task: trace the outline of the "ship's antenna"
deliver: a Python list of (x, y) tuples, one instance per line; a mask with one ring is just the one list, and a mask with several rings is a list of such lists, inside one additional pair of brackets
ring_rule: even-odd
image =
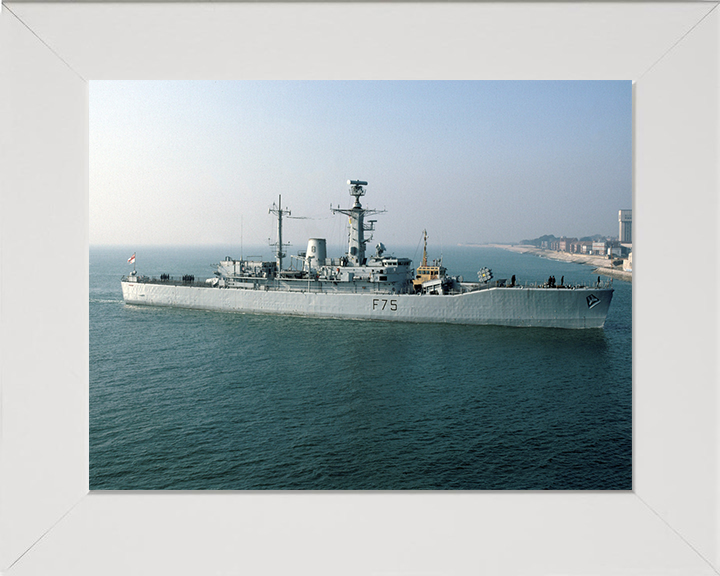
[(283, 244), (282, 239), (282, 220), (283, 216), (290, 216), (291, 213), (289, 209), (282, 209), (281, 195), (279, 195), (278, 205), (273, 204), (272, 208), (269, 209), (269, 213), (277, 215), (278, 221), (278, 242), (275, 244), (271, 244), (271, 246), (277, 246), (276, 256), (278, 267), (278, 272), (282, 270), (282, 263), (283, 259), (286, 255), (283, 251), (283, 246), (289, 246), (289, 244)]
[(273, 207), (269, 209), (269, 213), (277, 215), (278, 221), (278, 242), (269, 244), (272, 246), (277, 246), (276, 256), (278, 267), (278, 271), (282, 269), (282, 260), (287, 254), (283, 253), (283, 248), (292, 244), (288, 243), (282, 244), (282, 223), (283, 217), (293, 219), (310, 219), (307, 217), (303, 217), (291, 216), (291, 212), (288, 208), (282, 209), (281, 196), (280, 194), (277, 206), (273, 203)]
[(425, 267), (427, 266), (427, 234), (426, 230), (423, 230), (424, 241), (423, 256), (422, 266)]

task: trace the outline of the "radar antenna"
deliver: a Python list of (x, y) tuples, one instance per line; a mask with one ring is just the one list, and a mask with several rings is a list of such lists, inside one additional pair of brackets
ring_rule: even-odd
[(355, 198), (354, 207), (361, 207), (359, 199), (360, 196), (365, 196), (366, 192), (363, 186), (367, 186), (369, 184), (365, 181), (355, 180), (348, 180), (347, 184), (350, 186), (349, 194)]
[(374, 210), (364, 209), (361, 204), (359, 198), (365, 195), (365, 191), (364, 186), (367, 186), (367, 182), (358, 180), (348, 180), (349, 190), (350, 195), (354, 197), (354, 205), (349, 209), (333, 208), (331, 205), (331, 212), (344, 214), (349, 217), (349, 245), (347, 255), (349, 261), (356, 266), (362, 266), (365, 262), (365, 251), (366, 243), (372, 240), (372, 236), (366, 239), (364, 235), (365, 231), (374, 231), (375, 220), (371, 220), (365, 225), (364, 216), (385, 212), (385, 210)]

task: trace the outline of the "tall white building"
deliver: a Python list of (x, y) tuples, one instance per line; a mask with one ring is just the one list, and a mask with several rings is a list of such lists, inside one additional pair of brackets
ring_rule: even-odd
[(632, 243), (632, 210), (619, 210), (619, 241), (622, 243)]

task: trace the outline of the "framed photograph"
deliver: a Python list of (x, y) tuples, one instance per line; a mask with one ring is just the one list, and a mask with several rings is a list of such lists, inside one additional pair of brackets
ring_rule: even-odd
[(90, 490), (632, 490), (632, 275), (621, 268), (631, 262), (631, 234), (619, 239), (619, 208), (632, 206), (632, 85), (630, 81), (90, 81)]
[[(716, 3), (436, 4), (317, 3), (43, 4), (9, 2), (0, 11), (0, 174), (1, 319), (2, 333), (2, 466), (0, 482), (0, 569), (8, 574), (177, 573), (461, 574), (471, 572), (507, 574), (715, 574), (720, 568), (716, 355), (715, 257), (718, 179), (718, 37), (720, 22)], [(625, 80), (633, 83), (633, 206), (633, 229), (633, 490), (617, 492), (295, 492), (89, 492), (89, 416), (88, 407), (89, 81), (157, 79), (259, 80)]]

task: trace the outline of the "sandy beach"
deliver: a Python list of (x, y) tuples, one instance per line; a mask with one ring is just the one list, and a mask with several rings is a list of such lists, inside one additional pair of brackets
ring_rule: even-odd
[(594, 255), (588, 255), (541, 249), (530, 245), (487, 244), (487, 246), (499, 248), (520, 253), (529, 253), (534, 255), (556, 260), (578, 263), (593, 266), (598, 274), (630, 282), (632, 282), (632, 272), (623, 271), (621, 267), (612, 267), (612, 261), (606, 257)]

